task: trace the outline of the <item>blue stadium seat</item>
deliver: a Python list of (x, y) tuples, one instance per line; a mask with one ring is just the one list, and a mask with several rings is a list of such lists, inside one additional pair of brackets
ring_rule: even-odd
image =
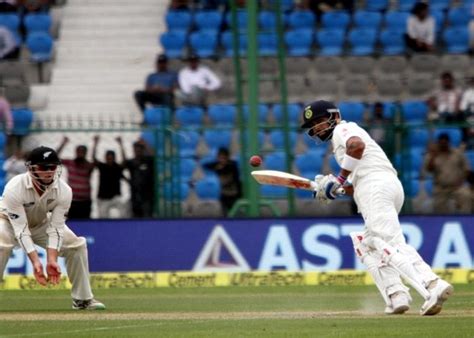
[(444, 11), (448, 9), (450, 5), (451, 0), (430, 0), (429, 3), (430, 9), (442, 11)]
[[(163, 148), (164, 147), (160, 146), (164, 144), (164, 134), (160, 131), (150, 130), (146, 130), (141, 133), (141, 138), (152, 148), (156, 151), (157, 154), (162, 155), (163, 153)], [(159, 148), (155, 149), (155, 147)]]
[(262, 197), (266, 198), (270, 198), (279, 199), (286, 198), (288, 193), (288, 188), (283, 187), (279, 186), (267, 185), (261, 185), (260, 188), (260, 193)]
[(340, 29), (321, 29), (316, 32), (316, 41), (320, 48), (319, 54), (325, 56), (338, 56), (342, 54), (343, 47), (345, 40), (345, 35), (344, 30)]
[(348, 36), (348, 40), (351, 46), (350, 54), (357, 56), (363, 56), (373, 54), (374, 50), (375, 43), (377, 39), (377, 32), (375, 29), (355, 28), (349, 32)]
[(177, 166), (178, 172), (174, 172), (174, 176), (178, 175), (182, 182), (186, 182), (190, 181), (197, 166), (198, 165), (196, 161), (190, 158), (180, 158)]
[(162, 34), (160, 38), (161, 45), (163, 46), (165, 54), (170, 58), (179, 58), (183, 56), (183, 50), (186, 44), (186, 31), (170, 31)]
[(210, 151), (216, 151), (222, 147), (229, 149), (231, 145), (232, 139), (232, 132), (233, 131), (229, 130), (206, 129), (204, 132), (203, 136), (207, 146)]
[[(239, 31), (241, 32), (245, 32), (247, 28), (247, 22), (248, 18), (247, 11), (245, 10), (238, 10), (237, 13), (237, 26)], [(226, 16), (226, 22), (229, 27), (232, 27), (232, 14), (230, 11)]]
[(303, 28), (314, 29), (316, 21), (314, 13), (310, 11), (306, 10), (297, 10), (290, 13), (288, 19), (288, 24), (291, 29), (298, 29)]
[[(287, 104), (288, 119), (288, 123), (291, 125), (298, 125), (301, 111), (301, 107), (299, 104), (295, 103), (294, 103)], [(281, 124), (284, 122), (283, 115), (283, 106), (280, 104), (275, 104), (273, 107), (273, 116), (275, 120), (276, 124)]]
[(147, 126), (148, 125), (158, 126), (164, 123), (168, 125), (171, 124), (171, 111), (169, 108), (165, 107), (147, 107), (144, 112), (144, 122)]
[(383, 54), (388, 55), (397, 55), (405, 53), (406, 47), (405, 40), (403, 31), (396, 29), (383, 29), (380, 34), (379, 39), (383, 49)]
[(474, 0), (461, 0), (460, 3), (460, 7), (462, 7), (466, 8), (470, 10), (472, 10), (472, 6), (474, 6)]
[(419, 180), (416, 178), (412, 178), (414, 179), (409, 180), (407, 185), (406, 183), (404, 189), (407, 196), (412, 198), (417, 196), (419, 194), (420, 188)]
[(24, 18), (24, 23), (27, 33), (36, 32), (41, 31), (39, 32), (44, 32), (49, 33), (52, 23), (52, 19), (50, 15), (46, 13), (30, 13), (32, 14), (27, 14)]
[(178, 30), (183, 31), (187, 31), (190, 29), (192, 22), (192, 17), (191, 12), (183, 10), (175, 10), (177, 11), (172, 10), (167, 12), (165, 16), (165, 20), (167, 27), (168, 31)]
[(364, 117), (364, 113), (366, 109), (365, 105), (361, 102), (339, 102), (338, 106), (340, 110), (342, 118), (343, 119), (348, 121), (352, 121), (357, 123), (362, 122)]
[(200, 135), (197, 131), (189, 130), (183, 130), (173, 134), (175, 142), (178, 148), (179, 156), (183, 158), (196, 156), (197, 146), (200, 140)]
[[(260, 130), (260, 131), (257, 132), (257, 137), (259, 146), (262, 146), (265, 140), (265, 132), (264, 132)], [(249, 133), (247, 129), (244, 134), (246, 141), (248, 145), (249, 139)], [(240, 144), (240, 136), (238, 139)]]
[(382, 11), (386, 10), (389, 4), (389, 0), (366, 0), (365, 3), (365, 9), (369, 11)]
[(257, 37), (259, 54), (261, 56), (275, 56), (277, 53), (278, 43), (278, 39), (276, 34), (274, 33), (259, 33)]
[(466, 7), (460, 7), (456, 8), (451, 8), (448, 12), (447, 16), (448, 24), (451, 27), (467, 27), (469, 22), (471, 18), (472, 13), (470, 13)]
[(203, 11), (199, 11), (195, 13), (194, 18), (194, 22), (196, 26), (199, 30), (210, 29), (219, 31), (222, 23), (223, 17), (220, 11), (214, 10), (205, 10)]
[(217, 45), (218, 39), (218, 30), (200, 30), (202, 31), (197, 31), (190, 34), (189, 37), (190, 46), (197, 55), (202, 58), (207, 58), (215, 55), (215, 50)]
[(312, 151), (313, 150), (320, 151), (325, 153), (327, 150), (329, 146), (329, 142), (318, 143), (313, 139), (312, 139), (306, 132), (302, 134), (303, 140), (307, 148)]
[(263, 162), (265, 169), (270, 170), (272, 170), (287, 171), (286, 162), (286, 155), (284, 152), (280, 151), (276, 151), (276, 152), (271, 153), (264, 156)]
[(202, 108), (194, 106), (186, 106), (178, 108), (175, 112), (176, 121), (180, 123), (183, 127), (197, 127), (201, 126), (203, 121), (204, 111)]
[(277, 9), (276, 5), (280, 4), (281, 8), (280, 9), (284, 12), (290, 11), (293, 9), (294, 5), (294, 0), (268, 0), (270, 8)]
[(6, 13), (0, 13), (0, 26), (3, 26), (7, 28), (11, 31), (13, 32), (17, 32), (20, 26), (20, 18), (18, 14)]
[(436, 10), (430, 9), (430, 15), (433, 16), (433, 17), (435, 21), (435, 29), (438, 34), (442, 29), (444, 27), (445, 19), (445, 15), (444, 11), (440, 10)]
[[(284, 132), (281, 130), (274, 130), (270, 132), (270, 142), (274, 148), (274, 149), (278, 150), (282, 150), (285, 149), (285, 139)], [(297, 144), (298, 137), (298, 133), (295, 131), (290, 131), (289, 134), (289, 140), (290, 150), (293, 152)]]
[[(267, 121), (269, 113), (269, 106), (263, 103), (258, 104), (258, 121), (261, 123), (267, 123)], [(248, 104), (244, 104), (242, 108), (243, 108), (243, 114), (244, 120), (246, 123), (249, 119), (249, 108)]]
[(235, 106), (231, 104), (215, 104), (209, 106), (207, 112), (211, 122), (216, 126), (235, 126), (237, 114), (237, 110)]
[(183, 201), (188, 197), (189, 193), (189, 185), (185, 182), (178, 183), (176, 182), (165, 182), (163, 189), (164, 199), (169, 200), (174, 200), (179, 199), (177, 200)]
[(429, 131), (425, 128), (412, 128), (414, 129), (409, 129), (408, 136), (408, 141), (411, 149), (417, 148), (426, 149), (428, 142), (430, 138)]
[(287, 54), (290, 56), (307, 56), (311, 55), (311, 48), (313, 40), (313, 30), (309, 29), (300, 29), (289, 31), (285, 33), (284, 38), (287, 48)]
[(353, 20), (355, 27), (360, 28), (365, 28), (378, 29), (382, 21), (382, 17), (381, 13), (372, 11), (362, 10), (357, 10), (353, 15)]
[(424, 101), (406, 101), (401, 103), (401, 107), (402, 111), (402, 115), (405, 121), (409, 123), (422, 123), (426, 122), (429, 109)]
[(13, 127), (12, 134), (17, 135), (26, 135), (29, 133), (30, 129), (33, 119), (33, 113), (31, 109), (27, 108), (12, 108)]
[[(233, 56), (233, 39), (232, 32), (230, 31), (226, 31), (221, 34), (220, 43), (224, 48), (224, 52), (225, 56), (229, 57)], [(245, 56), (247, 52), (248, 38), (246, 34), (239, 34), (239, 55), (241, 56)]]
[(465, 152), (466, 157), (469, 163), (471, 171), (472, 170), (474, 170), (474, 150), (469, 150)]
[(207, 176), (202, 179), (196, 182), (194, 188), (197, 195), (200, 199), (213, 200), (219, 200), (221, 191), (221, 187), (218, 178), (211, 176)]
[(52, 57), (53, 53), (53, 40), (49, 33), (41, 32), (35, 32), (28, 34), (25, 43), (30, 52), (30, 60), (34, 62), (40, 63), (50, 61)]
[(395, 115), (399, 105), (394, 102), (383, 102), (384, 108), (383, 115), (384, 117), (389, 119), (393, 119)]
[(310, 150), (305, 153), (296, 155), (295, 160), (295, 165), (300, 173), (312, 173), (312, 180), (315, 175), (321, 172), (324, 159), (324, 151)]
[(439, 135), (443, 133), (447, 133), (449, 135), (450, 139), (450, 143), (453, 147), (457, 147), (461, 144), (462, 138), (462, 131), (458, 128), (436, 128), (433, 135), (433, 140), (435, 141), (438, 139)]
[(4, 149), (7, 141), (7, 137), (5, 133), (0, 133), (0, 157), (2, 157), (3, 159), (4, 153)]
[(334, 12), (329, 12), (323, 13), (321, 19), (323, 28), (339, 29), (345, 31), (350, 23), (351, 19), (350, 15), (346, 12), (342, 11), (332, 11)]
[(469, 32), (467, 27), (447, 27), (443, 32), (443, 40), (446, 46), (446, 51), (449, 53), (456, 54), (467, 53), (469, 50)]
[(419, 148), (412, 148), (414, 149), (410, 149), (409, 158), (409, 169), (408, 173), (410, 178), (418, 178), (420, 174), (421, 170), (423, 166), (425, 149)]
[[(258, 20), (259, 26), (262, 31), (275, 31), (277, 28), (277, 17), (275, 13), (276, 12), (263, 10), (259, 12), (258, 16)], [(283, 26), (283, 31), (285, 28), (286, 22), (284, 14), (281, 18), (281, 22)]]
[(413, 8), (414, 4), (419, 0), (398, 0), (398, 10), (401, 11), (406, 12), (410, 12)]
[(431, 197), (433, 194), (433, 180), (431, 179), (425, 179), (424, 182), (424, 189), (427, 194), (427, 195)]
[(390, 11), (385, 14), (384, 20), (386, 29), (395, 29), (404, 32), (406, 32), (407, 26), (407, 22), (408, 18), (410, 15), (410, 13), (404, 12), (394, 11)]

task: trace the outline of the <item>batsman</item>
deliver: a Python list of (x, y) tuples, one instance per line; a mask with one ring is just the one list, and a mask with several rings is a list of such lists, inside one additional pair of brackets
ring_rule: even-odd
[[(87, 247), (85, 238), (76, 236), (65, 223), (72, 197), (71, 188), (60, 178), (62, 166), (57, 154), (53, 149), (41, 146), (32, 150), (26, 162), (27, 172), (16, 176), (9, 181), (5, 188), (0, 204), (0, 280), (3, 280), (3, 273), (13, 248), (20, 247), (25, 251), (33, 267), (34, 277), (39, 284), (45, 286), (49, 283), (54, 285), (60, 282), (61, 270), (58, 264), (58, 256), (64, 256), (69, 277), (72, 284), (72, 308), (78, 310), (100, 310), (105, 309), (104, 304), (94, 299), (90, 286)], [(35, 244), (45, 248), (47, 252), (47, 265), (43, 267), (36, 249)]]
[(367, 132), (355, 123), (342, 120), (340, 111), (333, 103), (321, 100), (312, 103), (304, 108), (302, 128), (307, 130), (308, 135), (318, 143), (331, 141), (335, 158), (341, 169), (337, 176), (331, 175), (317, 175), (315, 181), (319, 184), (314, 194), (315, 198), (322, 203), (328, 203), (338, 197), (337, 190), (343, 187), (348, 194), (352, 194), (365, 223), (364, 231), (351, 233), (355, 252), (372, 277), (386, 304), (385, 314), (401, 314), (409, 310), (411, 301), (409, 290), (402, 282), (402, 278), (420, 294), (425, 301), (420, 310), (420, 315), (437, 315), (441, 310), (443, 304), (453, 292), (453, 287), (434, 273), (431, 268), (422, 258), (415, 249), (406, 243), (399, 221), (398, 216), (404, 201), (404, 192), (396, 171), (380, 146), (371, 138)]

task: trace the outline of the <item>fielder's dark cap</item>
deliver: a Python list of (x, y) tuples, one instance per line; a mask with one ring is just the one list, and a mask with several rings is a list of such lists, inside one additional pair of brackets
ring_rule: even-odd
[(306, 106), (303, 111), (303, 123), (300, 128), (307, 128), (311, 127), (314, 121), (321, 117), (331, 116), (329, 114), (336, 112), (340, 114), (339, 109), (332, 102), (321, 100), (312, 103)]
[(32, 150), (29, 155), (27, 159), (27, 165), (60, 165), (61, 162), (55, 150), (48, 147), (41, 146)]
[(168, 61), (168, 57), (164, 54), (160, 54), (160, 56), (159, 54), (156, 61), (159, 63), (164, 63)]

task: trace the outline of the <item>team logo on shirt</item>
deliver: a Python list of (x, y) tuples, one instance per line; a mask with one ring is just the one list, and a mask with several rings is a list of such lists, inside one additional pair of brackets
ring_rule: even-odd
[(29, 203), (24, 203), (23, 206), (26, 207), (30, 207), (34, 205), (36, 203), (34, 202), (27, 202)]
[(20, 216), (16, 214), (9, 212), (8, 215), (10, 219), (14, 220), (19, 218)]

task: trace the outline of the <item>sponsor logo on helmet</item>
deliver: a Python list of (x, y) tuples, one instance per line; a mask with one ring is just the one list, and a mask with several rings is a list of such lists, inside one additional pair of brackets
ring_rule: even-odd
[(52, 151), (48, 151), (43, 154), (43, 159), (47, 159), (52, 153)]
[(307, 107), (305, 110), (304, 115), (306, 119), (310, 119), (313, 115), (313, 113), (311, 109), (309, 108), (311, 107)]

